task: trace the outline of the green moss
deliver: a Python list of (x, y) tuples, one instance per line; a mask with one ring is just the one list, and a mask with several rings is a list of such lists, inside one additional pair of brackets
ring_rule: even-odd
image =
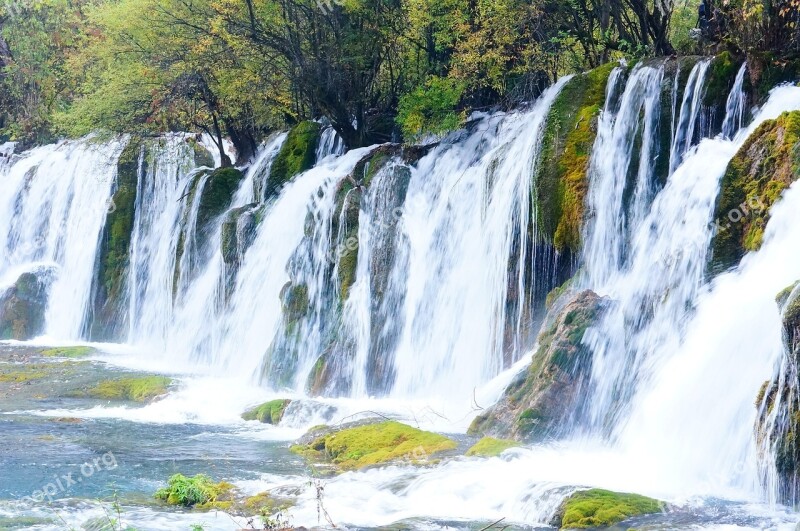
[(793, 111), (762, 123), (750, 137), (731, 161), (723, 177), (715, 217), (717, 232), (712, 245), (713, 255), (711, 270), (716, 273), (735, 266), (746, 252), (759, 250), (762, 242), (765, 228), (769, 220), (769, 210), (780, 198), (783, 192), (800, 174), (800, 111)]
[(230, 206), (234, 195), (238, 189), (244, 176), (240, 170), (232, 167), (215, 169), (209, 176), (203, 188), (197, 215), (197, 234), (203, 234), (210, 221), (224, 213)]
[(135, 217), (135, 206), (140, 160), (146, 165), (148, 160), (141, 157), (145, 142), (140, 138), (134, 136), (128, 143), (117, 162), (117, 172), (114, 190), (107, 215), (99, 250), (98, 273), (98, 290), (95, 302), (95, 319), (92, 332), (94, 338), (101, 339), (113, 339), (118, 323), (118, 316), (125, 298), (126, 282), (126, 273), (129, 266), (130, 247)]
[(596, 119), (604, 103), (606, 83), (616, 64), (609, 64), (584, 74), (577, 75), (566, 84), (550, 109), (541, 148), (541, 160), (536, 185), (538, 205), (539, 224), (542, 234), (553, 242), (559, 251), (567, 249), (577, 252), (580, 247), (580, 235), (584, 212), (584, 200), (588, 188), (587, 171), (596, 134)]
[(725, 103), (734, 83), (736, 75), (741, 65), (741, 60), (737, 61), (730, 52), (725, 51), (713, 58), (708, 70), (706, 77), (706, 81), (705, 92), (703, 96), (703, 104), (708, 107), (715, 107), (724, 106)]
[[(31, 364), (22, 366), (25, 368), (18, 369), (0, 368), (0, 382), (5, 383), (26, 383), (31, 381), (43, 379), (49, 374), (47, 370), (44, 370), (44, 366), (30, 365)], [(19, 366), (11, 366), (15, 368)]]
[(290, 130), (284, 143), (272, 164), (267, 184), (267, 198), (273, 195), (296, 175), (312, 167), (315, 163), (316, 151), (321, 130), (320, 124), (309, 121), (300, 123)]
[(210, 508), (220, 508), (217, 504), (231, 502), (230, 498), (234, 487), (229, 483), (224, 482), (214, 483), (208, 476), (201, 474), (191, 477), (187, 477), (180, 474), (176, 474), (169, 478), (167, 487), (158, 490), (153, 496), (157, 499), (163, 501), (170, 505), (177, 505), (187, 507)]
[(309, 307), (309, 301), (308, 286), (305, 284), (294, 284), (288, 283), (282, 291), (281, 298), (283, 301), (283, 310), (284, 318), (289, 322), (294, 322), (302, 318), (308, 313)]
[(280, 422), (286, 409), (291, 402), (289, 399), (277, 399), (260, 405), (250, 409), (241, 415), (244, 420), (258, 420), (259, 422), (276, 425)]
[(512, 440), (498, 439), (491, 437), (483, 437), (466, 452), (466, 456), (494, 457), (499, 455), (507, 449), (519, 446), (518, 442)]
[(11, 288), (0, 294), (0, 339), (7, 339), (28, 340), (38, 335), (44, 330), (47, 301), (47, 287), (49, 283), (46, 273), (42, 274), (31, 272), (24, 272), (17, 280)]
[(43, 350), (39, 353), (43, 356), (48, 357), (79, 358), (86, 357), (95, 353), (97, 351), (93, 347), (85, 346), (75, 346), (71, 347), (57, 347)]
[(141, 402), (166, 394), (172, 382), (170, 378), (159, 376), (142, 376), (140, 377), (128, 377), (102, 381), (95, 386), (81, 393), (82, 396), (107, 400), (123, 400)]
[(640, 495), (620, 493), (599, 489), (592, 489), (576, 492), (564, 501), (558, 512), (557, 520), (560, 516), (559, 526), (564, 529), (603, 527), (608, 527), (631, 517), (636, 516), (661, 512), (664, 508), (663, 502)]
[(328, 461), (343, 470), (359, 469), (368, 466), (386, 463), (401, 459), (421, 460), (438, 453), (456, 448), (456, 442), (442, 435), (417, 429), (395, 421), (387, 421), (378, 423), (349, 428), (327, 435), (320, 436), (307, 445), (294, 445), (292, 451), (314, 461)]

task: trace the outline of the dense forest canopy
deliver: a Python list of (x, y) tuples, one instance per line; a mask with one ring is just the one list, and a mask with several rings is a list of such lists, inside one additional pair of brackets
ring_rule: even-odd
[(616, 59), (729, 50), (737, 54), (770, 53), (773, 60), (793, 59), (800, 51), (800, 0), (705, 0), (706, 20), (698, 20), (699, 0), (401, 0), (9, 0), (0, 6), (0, 137), (32, 143), (64, 136), (80, 136), (95, 130), (153, 133), (174, 130), (206, 131), (219, 143), (224, 135), (232, 139), (241, 157), (247, 157), (266, 133), (304, 119), (327, 117), (350, 147), (444, 131), (458, 125), (471, 110), (508, 106), (529, 100), (560, 75), (597, 66)]

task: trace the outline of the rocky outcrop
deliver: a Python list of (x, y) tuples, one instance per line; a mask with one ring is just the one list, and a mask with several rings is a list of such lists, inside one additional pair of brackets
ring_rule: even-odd
[(12, 286), (0, 294), (0, 339), (29, 340), (39, 335), (44, 331), (45, 323), (45, 315), (48, 299), (48, 289), (53, 280), (54, 272), (52, 268), (42, 268), (35, 271), (23, 273)]
[(748, 88), (755, 98), (754, 105), (761, 105), (767, 100), (769, 92), (775, 87), (785, 82), (796, 83), (800, 78), (800, 58), (796, 57), (792, 59), (772, 52), (752, 52), (747, 55), (749, 86)]
[(148, 161), (144, 153), (145, 145), (143, 139), (134, 137), (128, 143), (118, 160), (116, 179), (98, 250), (98, 267), (94, 295), (92, 330), (93, 340), (108, 341), (117, 339), (127, 327), (125, 305), (127, 299), (126, 286), (126, 276), (129, 265), (130, 246), (135, 216), (135, 208), (138, 179), (140, 168), (145, 172)]
[(292, 128), (289, 132), (285, 141), (272, 164), (266, 187), (266, 198), (268, 199), (273, 196), (288, 182), (296, 175), (311, 168), (316, 161), (316, 151), (321, 133), (321, 126), (318, 122), (304, 121)]
[(616, 64), (609, 64), (584, 74), (577, 75), (566, 84), (554, 102), (550, 110), (542, 143), (539, 170), (536, 179), (536, 188), (539, 218), (538, 225), (543, 235), (560, 251), (578, 252), (580, 248), (580, 236), (584, 215), (585, 196), (588, 188), (587, 171), (594, 142), (597, 132), (597, 118), (604, 104), (607, 81)]
[(798, 368), (800, 364), (800, 291), (798, 282), (779, 293), (776, 300), (782, 312), (784, 348), (784, 359), (777, 377), (764, 383), (755, 404), (758, 409), (758, 416), (755, 428), (760, 458), (769, 459), (773, 455), (778, 483), (779, 502), (794, 506), (800, 498), (800, 372)]
[(582, 343), (585, 331), (600, 318), (607, 301), (589, 290), (577, 294), (558, 312), (550, 323), (546, 323), (539, 338), (539, 347), (529, 368), (519, 374), (506, 390), (499, 402), (478, 416), (469, 428), (469, 433), (473, 435), (485, 435), (527, 441), (539, 441), (555, 435), (567, 426), (569, 419), (579, 413), (581, 406), (581, 391), (588, 383), (592, 365), (591, 351)]
[(288, 399), (277, 399), (265, 403), (250, 409), (242, 414), (242, 418), (249, 421), (256, 420), (262, 423), (277, 425), (279, 424), (287, 408), (292, 401)]
[(800, 110), (783, 114), (775, 120), (768, 120), (759, 126), (737, 153), (730, 163), (722, 180), (720, 192), (715, 212), (715, 234), (712, 244), (712, 258), (710, 269), (714, 275), (737, 265), (745, 253), (758, 250), (761, 246), (764, 230), (768, 222), (770, 209), (789, 185), (800, 176)]

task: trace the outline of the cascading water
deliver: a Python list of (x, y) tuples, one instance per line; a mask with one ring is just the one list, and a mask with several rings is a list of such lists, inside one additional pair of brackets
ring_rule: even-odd
[[(370, 357), (382, 356), (383, 369), (394, 380), (384, 387), (395, 397), (444, 396), (469, 398), (474, 388), (498, 373), (504, 367), (503, 344), (507, 286), (517, 286), (524, 294), (524, 277), (509, 279), (508, 264), (513, 255), (521, 263), (530, 263), (535, 275), (544, 272), (549, 265), (532, 263), (534, 254), (527, 241), (528, 227), (536, 235), (535, 214), (530, 208), (532, 186), (544, 122), (553, 101), (568, 78), (563, 79), (545, 93), (530, 111), (501, 117), (492, 116), (480, 121), (468, 138), (439, 146), (412, 168), (401, 219), (397, 227), (401, 234), (393, 238), (396, 254), (383, 299), (391, 304), (374, 318), (380, 323), (392, 323), (394, 337), (375, 342), (383, 347), (394, 345), (393, 351), (371, 352)], [(358, 224), (369, 228), (365, 238), (371, 248), (363, 256), (367, 257), (380, 253), (381, 231), (394, 231), (396, 226), (381, 219), (369, 203)], [(374, 327), (364, 323), (352, 328), (385, 331), (385, 326)], [(521, 314), (514, 316), (520, 329)], [(365, 318), (369, 312), (362, 311), (357, 314)]]
[(670, 156), (669, 174), (672, 174), (681, 162), (688, 149), (697, 142), (698, 136), (703, 137), (703, 132), (698, 130), (698, 122), (701, 116), (702, 99), (705, 93), (705, 81), (712, 59), (703, 59), (695, 65), (690, 73), (684, 92), (677, 123), (675, 124)]
[[(718, 278), (709, 289), (702, 289), (707, 251), (713, 232), (711, 222), (721, 175), (740, 146), (762, 121), (777, 117), (782, 111), (800, 108), (800, 88), (777, 88), (750, 126), (728, 141), (722, 137), (704, 141), (689, 154), (654, 201), (651, 212), (632, 241), (629, 265), (599, 292), (614, 298), (614, 310), (598, 325), (593, 344), (594, 352), (592, 410), (594, 423), (610, 425), (626, 454), (648, 463), (664, 485), (712, 490), (725, 486), (753, 492), (757, 483), (753, 428), (756, 412), (752, 404), (762, 382), (768, 378), (780, 352), (780, 323), (774, 295), (800, 275), (791, 257), (797, 247), (788, 243), (792, 236), (787, 204), (777, 208), (762, 250), (744, 261), (739, 271)], [(706, 400), (708, 396), (724, 396), (724, 403)], [(630, 405), (630, 417), (621, 414), (624, 403)], [(790, 204), (797, 195), (794, 189), (784, 202)]]
[[(615, 70), (609, 81), (605, 107), (600, 117), (589, 173), (588, 211), (590, 219), (587, 232), (584, 255), (587, 285), (598, 286), (608, 282), (624, 261), (632, 230), (639, 225), (652, 198), (654, 189), (652, 161), (658, 156), (654, 137), (658, 124), (663, 65), (655, 67), (639, 65), (631, 73), (621, 96), (617, 98), (616, 91), (623, 73), (621, 68)], [(632, 167), (636, 138), (642, 138), (638, 167)]]
[(726, 112), (722, 127), (722, 134), (727, 138), (731, 138), (743, 127), (747, 102), (747, 96), (744, 90), (744, 82), (747, 69), (747, 64), (745, 61), (741, 66), (737, 73), (732, 90), (726, 102)]
[[(17, 277), (25, 271), (40, 270), (42, 266), (52, 270), (54, 277), (48, 288), (45, 334), (62, 339), (80, 339), (86, 325), (97, 246), (110, 205), (109, 198), (116, 171), (116, 160), (127, 142), (124, 138), (101, 143), (91, 138), (33, 149), (19, 156), (4, 156), (5, 163), (0, 163), (4, 183), (0, 195), (0, 277)], [(9, 278), (6, 286), (17, 279)]]
[[(614, 303), (604, 316), (598, 330), (586, 336), (595, 354), (592, 367), (593, 392), (589, 404), (586, 428), (613, 430), (626, 403), (646, 378), (641, 372), (650, 352), (675, 347), (681, 332), (672, 328), (693, 300), (704, 276), (707, 234), (694, 228), (706, 224), (716, 200), (717, 178), (695, 178), (695, 173), (707, 162), (689, 149), (703, 133), (699, 127), (705, 78), (711, 60), (703, 59), (694, 66), (688, 78), (672, 136), (668, 177), (664, 189), (656, 193), (654, 166), (650, 161), (661, 157), (655, 140), (641, 139), (640, 167), (634, 184), (621, 179), (631, 161), (631, 145), (640, 135), (653, 135), (659, 129), (657, 122), (639, 132), (637, 123), (639, 112), (644, 112), (645, 123), (658, 103), (660, 78), (642, 68), (632, 73), (621, 100), (617, 117), (607, 108), (601, 118), (590, 180), (589, 206), (595, 214), (588, 225), (584, 258), (586, 265), (584, 286), (612, 299)], [(617, 134), (616, 143), (627, 149), (609, 154), (603, 150)], [(715, 171), (724, 171), (728, 159), (716, 159), (712, 164)], [(649, 103), (625, 94), (649, 94)], [(650, 190), (649, 194), (633, 193), (633, 199), (626, 199), (633, 187), (637, 190)], [(643, 78), (650, 82), (646, 91), (639, 88)]]
[[(192, 194), (191, 185), (196, 176), (202, 178), (194, 172), (194, 154), (181, 135), (173, 135), (157, 141), (140, 155), (139, 170), (135, 209), (136, 215), (131, 241), (129, 281), (129, 327), (128, 340), (135, 343), (143, 340), (162, 346), (172, 319), (173, 302), (177, 289), (176, 261), (180, 261), (185, 253), (178, 254), (179, 241), (187, 225), (183, 223), (187, 208), (199, 198)], [(193, 226), (188, 229), (193, 235)], [(190, 195), (195, 201), (189, 201)]]

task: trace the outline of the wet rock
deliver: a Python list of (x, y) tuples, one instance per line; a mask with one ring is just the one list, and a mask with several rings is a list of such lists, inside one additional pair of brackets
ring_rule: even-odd
[(117, 174), (98, 250), (98, 260), (94, 291), (93, 314), (91, 329), (91, 339), (98, 341), (111, 341), (120, 339), (128, 327), (128, 315), (125, 306), (127, 298), (127, 275), (130, 258), (130, 248), (136, 214), (136, 192), (139, 176), (139, 170), (146, 172), (149, 161), (146, 155), (146, 141), (139, 137), (132, 137), (117, 161)]
[(779, 501), (788, 505), (795, 505), (800, 498), (800, 397), (797, 392), (800, 387), (800, 312), (800, 294), (797, 289), (800, 282), (796, 282), (781, 292), (776, 299), (782, 312), (784, 349), (784, 359), (774, 380), (764, 382), (755, 401), (758, 412), (755, 428), (756, 438), (758, 442), (760, 458), (769, 460), (774, 455), (774, 463), (777, 474)]
[(585, 332), (601, 317), (607, 301), (591, 291), (578, 292), (545, 327), (539, 338), (539, 347), (529, 368), (519, 374), (506, 390), (499, 402), (477, 417), (470, 426), (468, 433), (475, 435), (487, 435), (526, 441), (539, 441), (555, 435), (564, 428), (569, 418), (577, 413), (581, 407), (581, 391), (588, 385), (592, 364), (591, 351), (582, 343)]
[(0, 294), (0, 339), (28, 340), (41, 334), (44, 330), (49, 287), (53, 281), (54, 273), (53, 268), (41, 268), (34, 271), (23, 273), (12, 286)]
[(268, 199), (273, 196), (288, 182), (296, 175), (311, 168), (316, 161), (316, 151), (321, 133), (321, 124), (310, 121), (303, 121), (290, 130), (284, 143), (272, 164), (267, 182), (266, 197)]

